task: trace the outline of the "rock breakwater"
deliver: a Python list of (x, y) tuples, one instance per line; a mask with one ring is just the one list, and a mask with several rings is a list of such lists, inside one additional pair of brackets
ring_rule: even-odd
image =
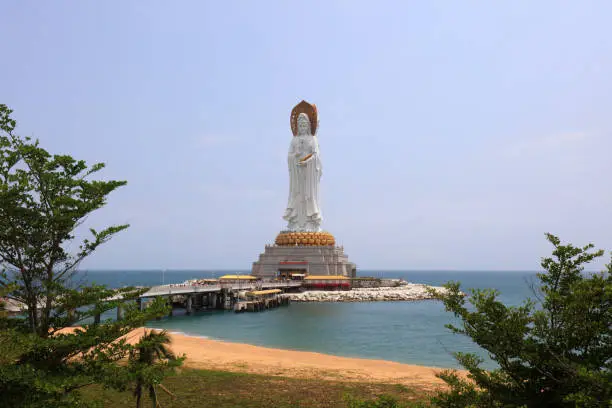
[(411, 301), (433, 299), (433, 296), (428, 292), (428, 288), (445, 293), (446, 289), (442, 287), (436, 287), (423, 284), (414, 284), (410, 283), (405, 285), (397, 287), (367, 288), (360, 288), (344, 291), (307, 291), (300, 293), (296, 293), (286, 294), (295, 302), (358, 302), (381, 301)]

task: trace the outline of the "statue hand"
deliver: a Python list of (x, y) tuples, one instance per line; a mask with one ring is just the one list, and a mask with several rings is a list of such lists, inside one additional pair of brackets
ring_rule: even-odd
[(309, 160), (313, 155), (313, 153), (311, 153), (307, 155), (300, 160), (301, 163), (303, 163)]

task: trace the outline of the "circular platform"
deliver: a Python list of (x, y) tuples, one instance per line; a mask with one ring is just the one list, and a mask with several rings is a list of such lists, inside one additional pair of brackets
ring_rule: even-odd
[(276, 238), (275, 244), (281, 246), (335, 246), (335, 238), (331, 233), (325, 232), (280, 232)]

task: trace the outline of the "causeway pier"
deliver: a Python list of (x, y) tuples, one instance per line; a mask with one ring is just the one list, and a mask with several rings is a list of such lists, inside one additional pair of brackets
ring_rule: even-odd
[[(259, 291), (265, 291), (277, 289), (279, 293), (294, 292), (300, 291), (303, 285), (301, 281), (258, 281), (254, 282), (223, 283), (206, 285), (196, 284), (175, 284), (155, 286), (151, 288), (146, 292), (139, 296), (139, 300), (141, 307), (145, 307), (148, 299), (160, 297), (167, 298), (170, 304), (184, 307), (187, 315), (189, 315), (198, 310), (209, 309), (234, 310), (236, 305), (242, 301), (248, 292)], [(171, 308), (170, 317), (174, 313)]]

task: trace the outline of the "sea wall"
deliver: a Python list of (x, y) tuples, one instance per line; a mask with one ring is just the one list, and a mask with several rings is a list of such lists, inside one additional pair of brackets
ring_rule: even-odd
[(352, 288), (368, 288), (391, 287), (398, 287), (406, 284), (407, 282), (403, 280), (399, 279), (372, 278), (359, 277), (350, 279)]
[(411, 301), (431, 299), (434, 297), (428, 292), (428, 287), (445, 293), (446, 289), (442, 287), (435, 287), (422, 284), (414, 284), (410, 283), (399, 287), (361, 288), (344, 291), (307, 291), (300, 293), (295, 293), (287, 294), (293, 302), (357, 302), (380, 301)]

